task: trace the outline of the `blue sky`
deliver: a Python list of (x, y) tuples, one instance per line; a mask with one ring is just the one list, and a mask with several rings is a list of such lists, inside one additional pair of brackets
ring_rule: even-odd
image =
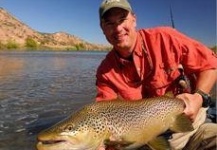
[[(102, 44), (107, 44), (106, 40), (99, 26), (98, 12), (98, 8), (102, 0), (0, 0), (0, 7), (2, 7), (17, 18), (32, 28), (40, 32), (52, 33), (62, 31), (72, 34), (90, 42)], [(173, 15), (175, 22), (176, 29), (193, 38), (209, 46), (216, 45), (216, 0), (129, 0), (137, 17), (137, 28), (149, 28), (151, 27), (171, 25), (169, 8), (171, 4), (173, 10)]]

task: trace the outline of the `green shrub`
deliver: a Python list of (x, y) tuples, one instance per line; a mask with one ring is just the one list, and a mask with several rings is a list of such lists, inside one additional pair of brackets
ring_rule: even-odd
[(26, 48), (35, 49), (37, 49), (38, 45), (36, 41), (33, 39), (29, 37), (27, 39), (26, 37), (25, 44)]
[(85, 45), (82, 43), (77, 44), (75, 46), (76, 50), (84, 50), (85, 49)]
[(19, 44), (17, 43), (13, 40), (8, 40), (7, 45), (6, 43), (6, 48), (9, 49), (18, 49), (19, 48)]
[(4, 50), (5, 49), (5, 45), (0, 41), (0, 50)]

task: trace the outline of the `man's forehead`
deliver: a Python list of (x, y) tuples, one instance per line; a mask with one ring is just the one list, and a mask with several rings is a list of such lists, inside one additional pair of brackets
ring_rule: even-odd
[(103, 17), (104, 19), (108, 18), (112, 16), (120, 16), (124, 17), (128, 15), (129, 13), (129, 11), (119, 8), (111, 8), (111, 9), (107, 11)]

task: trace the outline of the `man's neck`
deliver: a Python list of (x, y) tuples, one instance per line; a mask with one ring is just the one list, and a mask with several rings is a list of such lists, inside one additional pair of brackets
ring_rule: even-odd
[(118, 53), (120, 57), (125, 58), (127, 58), (132, 55), (133, 51), (134, 50), (123, 50), (121, 51), (117, 51), (117, 53)]
[(133, 51), (124, 51), (124, 53), (120, 53), (120, 51), (115, 50), (118, 56), (119, 57), (126, 60), (130, 60), (131, 62), (132, 58), (132, 55)]

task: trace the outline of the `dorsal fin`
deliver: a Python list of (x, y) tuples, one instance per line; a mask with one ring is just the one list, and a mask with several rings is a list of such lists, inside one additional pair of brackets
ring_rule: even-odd
[(169, 91), (165, 93), (164, 96), (168, 97), (173, 98), (175, 97), (172, 91)]

